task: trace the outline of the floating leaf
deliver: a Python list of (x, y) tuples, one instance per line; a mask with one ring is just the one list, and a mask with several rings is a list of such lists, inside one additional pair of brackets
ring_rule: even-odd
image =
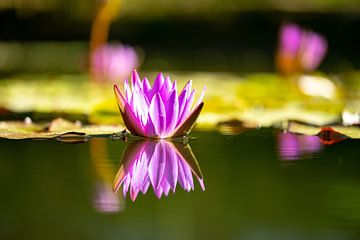
[[(250, 74), (243, 76), (229, 73), (203, 72), (174, 72), (174, 79), (194, 79), (194, 88), (201, 88), (206, 85), (207, 89), (204, 108), (197, 121), (197, 126), (215, 128), (218, 122), (224, 122), (234, 119), (247, 123), (251, 123), (262, 126), (270, 126), (276, 123), (291, 119), (302, 121), (318, 125), (324, 125), (339, 120), (343, 109), (348, 100), (343, 98), (341, 94), (336, 99), (328, 99), (321, 97), (312, 97), (306, 96), (299, 91), (293, 83), (274, 74)], [(88, 116), (88, 121), (93, 123), (114, 124), (121, 122), (113, 95), (111, 86), (91, 84), (88, 75), (82, 74), (73, 75), (23, 75), (15, 76), (10, 79), (3, 79), (0, 91), (0, 108), (16, 113), (33, 112), (58, 115), (63, 114), (79, 114)], [(358, 96), (358, 92), (353, 90), (352, 96)], [(178, 84), (185, 84), (179, 80)], [(351, 90), (346, 89), (346, 94)]]
[(321, 142), (327, 145), (330, 145), (344, 140), (348, 138), (350, 138), (349, 137), (345, 135), (334, 130), (333, 128), (329, 127), (325, 127), (321, 129), (321, 131), (316, 135), (320, 138)]
[(346, 138), (360, 139), (360, 128), (357, 126), (346, 126), (338, 125), (324, 126), (324, 127), (306, 124), (299, 122), (291, 121), (286, 123), (283, 127), (286, 131), (293, 133), (303, 134), (308, 135), (318, 135), (325, 143), (333, 141), (338, 141), (342, 140)]
[(78, 123), (73, 123), (69, 121), (62, 119), (57, 119), (47, 124), (37, 124), (33, 123), (29, 124), (24, 122), (6, 121), (0, 122), (0, 138), (15, 139), (46, 139), (57, 138), (57, 140), (63, 141), (67, 142), (76, 141), (82, 138), (82, 142), (86, 137), (97, 136), (106, 136), (117, 133), (123, 130), (125, 128), (121, 125), (90, 125), (82, 126)]
[(70, 129), (75, 129), (80, 128), (82, 124), (81, 123), (80, 121), (72, 122), (62, 118), (57, 118), (55, 119), (49, 123), (48, 128), (47, 130), (50, 132), (55, 132), (66, 131)]

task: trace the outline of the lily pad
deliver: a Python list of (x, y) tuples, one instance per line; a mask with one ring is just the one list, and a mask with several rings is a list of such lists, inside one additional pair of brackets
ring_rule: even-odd
[[(215, 128), (219, 122), (226, 122), (234, 119), (260, 126), (269, 126), (287, 120), (296, 120), (318, 125), (325, 125), (339, 120), (344, 107), (357, 110), (358, 105), (359, 88), (341, 88), (334, 84), (339, 93), (333, 98), (329, 99), (319, 96), (308, 96), (302, 93), (294, 82), (271, 73), (241, 75), (232, 73), (200, 72), (175, 72), (170, 75), (178, 81), (178, 85), (184, 85), (189, 79), (193, 79), (194, 88), (199, 89), (195, 94), (199, 94), (204, 85), (207, 89), (204, 99), (205, 104), (197, 122), (197, 126), (203, 128)], [(16, 113), (34, 112), (52, 114), (56, 116), (67, 116), (71, 114), (81, 114), (88, 117), (87, 121), (94, 124), (116, 124), (121, 123), (120, 113), (117, 108), (112, 86), (104, 84), (102, 85), (90, 83), (88, 74), (75, 74), (73, 75), (21, 75), (2, 80), (2, 86), (0, 90), (0, 108)], [(146, 73), (151, 80), (156, 73)], [(358, 80), (358, 76), (354, 75), (354, 79)]]
[(56, 119), (49, 123), (44, 123), (40, 124), (15, 121), (4, 121), (0, 122), (0, 138), (13, 139), (47, 139), (58, 138), (61, 140), (67, 139), (67, 140), (76, 138), (93, 137), (99, 136), (110, 135), (118, 133), (124, 130), (124, 127), (121, 125), (87, 125), (83, 126), (77, 122), (72, 122), (62, 119)]

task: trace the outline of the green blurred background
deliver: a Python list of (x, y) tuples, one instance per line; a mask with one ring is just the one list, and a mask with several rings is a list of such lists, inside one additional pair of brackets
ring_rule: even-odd
[[(290, 0), (273, 1), (269, 0), (238, 1), (234, 0), (210, 0), (206, 1), (196, 0), (171, 1), (159, 0), (150, 1), (137, 0), (133, 1), (122, 1), (117, 17), (111, 25), (109, 37), (109, 41), (118, 41), (138, 47), (145, 54), (142, 69), (154, 71), (161, 70), (194, 70), (238, 72), (261, 72), (274, 70), (273, 58), (275, 50), (279, 26), (286, 21), (292, 21), (309, 28), (324, 35), (329, 40), (329, 52), (320, 69), (329, 72), (341, 72), (353, 70), (360, 67), (359, 49), (360, 35), (358, 28), (360, 21), (360, 0), (354, 0)], [(91, 26), (97, 7), (103, 1), (49, 0), (2, 0), (0, 4), (0, 73), (25, 72), (77, 72), (86, 71), (89, 38)]]

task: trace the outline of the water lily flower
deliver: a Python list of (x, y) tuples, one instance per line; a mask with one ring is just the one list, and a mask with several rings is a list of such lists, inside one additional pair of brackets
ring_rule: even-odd
[(279, 43), (277, 55), (277, 66), (280, 72), (284, 74), (290, 74), (298, 72), (309, 72), (315, 70), (319, 65), (323, 59), (327, 51), (327, 42), (325, 38), (319, 34), (311, 31), (306, 30), (294, 24), (286, 24), (281, 27), (279, 37)]
[(111, 82), (122, 81), (131, 73), (133, 69), (139, 66), (139, 59), (138, 55), (135, 50), (131, 47), (126, 45), (116, 44), (106, 44), (96, 48), (92, 54), (91, 59), (91, 70), (94, 80), (100, 82)]
[(124, 95), (120, 90), (118, 86), (114, 84), (114, 89), (119, 109), (123, 119), (124, 123), (129, 131), (134, 135), (150, 138), (167, 138), (184, 136), (188, 134), (192, 128), (203, 107), (203, 99), (205, 88), (203, 90), (196, 104), (193, 103), (195, 91), (192, 87), (192, 80), (189, 81), (178, 96), (177, 84), (176, 81), (172, 82), (169, 76), (165, 77), (160, 72), (154, 82), (152, 87), (146, 77), (141, 81), (138, 74), (134, 69), (131, 79), (131, 86), (125, 79), (124, 88)]
[(163, 195), (168, 196), (170, 190), (174, 192), (178, 183), (184, 190), (189, 191), (194, 190), (194, 183), (192, 173), (196, 176), (202, 189), (205, 190), (202, 173), (194, 155), (191, 151), (190, 147), (179, 142), (172, 142), (164, 140), (155, 141), (151, 140), (133, 142), (129, 144), (123, 154), (122, 160), (117, 174), (115, 178), (113, 190), (117, 192), (122, 185), (124, 198), (129, 191), (131, 200), (135, 202), (139, 192), (146, 193), (151, 185), (156, 196), (159, 200)]

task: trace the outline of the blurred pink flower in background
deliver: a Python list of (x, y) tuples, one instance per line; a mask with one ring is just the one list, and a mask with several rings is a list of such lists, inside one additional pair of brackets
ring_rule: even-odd
[(322, 149), (323, 145), (320, 138), (318, 136), (306, 135), (299, 135), (288, 133), (280, 133), (278, 136), (278, 151), (280, 156), (282, 160), (296, 160), (305, 156), (319, 151)]
[(321, 35), (317, 33), (303, 29), (297, 25), (289, 23), (291, 24), (284, 24), (281, 28), (279, 34), (279, 44), (277, 54), (277, 67), (280, 72), (284, 74), (291, 74), (299, 72), (309, 72), (315, 70), (319, 66), (326, 54), (327, 50), (327, 42), (325, 38)]
[(124, 198), (129, 193), (133, 202), (137, 197), (139, 192), (146, 193), (151, 185), (156, 196), (159, 200), (163, 195), (168, 196), (170, 190), (174, 192), (178, 183), (184, 190), (189, 191), (194, 190), (193, 174), (196, 176), (202, 189), (205, 190), (202, 173), (195, 157), (191, 151), (190, 147), (179, 142), (172, 142), (164, 140), (156, 141), (147, 140), (145, 141), (137, 141), (129, 144), (123, 155), (120, 167), (114, 181), (114, 190), (116, 193), (122, 184)]
[(126, 45), (116, 44), (105, 44), (98, 47), (93, 51), (91, 58), (91, 71), (93, 79), (98, 82), (122, 82), (135, 68), (139, 67), (140, 63), (139, 57), (136, 51), (131, 47)]

